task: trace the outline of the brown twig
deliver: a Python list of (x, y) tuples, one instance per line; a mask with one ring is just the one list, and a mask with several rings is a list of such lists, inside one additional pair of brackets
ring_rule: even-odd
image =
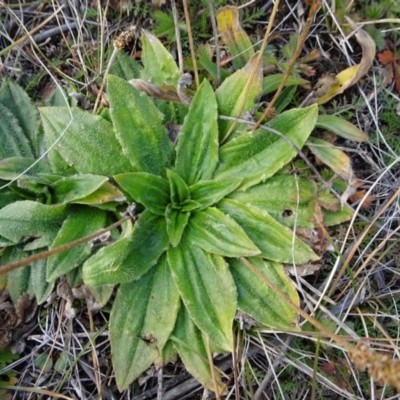
[(263, 114), (252, 128), (252, 131), (255, 131), (266, 117), (271, 114), (271, 110), (281, 93), (299, 57), (306, 39), (311, 28), (312, 23), (315, 16), (318, 10), (320, 5), (318, 0), (314, 0), (310, 8), (308, 17), (304, 28), (302, 32), (299, 37), (296, 49), (290, 62), (286, 72), (281, 82), (279, 87), (270, 103), (268, 105)]
[(188, 7), (187, 0), (183, 0), (184, 12), (186, 24), (187, 25), (188, 37), (190, 49), (194, 72), (197, 89), (200, 85), (198, 71), (197, 67), (196, 56), (195, 52), (193, 39), (192, 35), (190, 19), (189, 11)]
[[(268, 40), (278, 9), (281, 0), (276, 0), (270, 16), (266, 32), (265, 33), (261, 47), (259, 51), (258, 56), (250, 76), (246, 84), (245, 91), (245, 95), (242, 99), (241, 104), (237, 113), (236, 117), (237, 119), (240, 115), (243, 107), (246, 100), (247, 93), (249, 92), (250, 88), (260, 64), (262, 61), (262, 57), (268, 42)], [(225, 136), (221, 141), (221, 145), (227, 140), (232, 133), (236, 125), (235, 121), (230, 127), (229, 131), (227, 132)], [(261, 119), (259, 122), (261, 123)]]

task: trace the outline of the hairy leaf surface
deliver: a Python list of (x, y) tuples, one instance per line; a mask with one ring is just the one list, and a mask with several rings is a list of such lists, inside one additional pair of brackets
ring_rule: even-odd
[(170, 201), (170, 190), (168, 181), (158, 176), (152, 174), (141, 172), (134, 173), (129, 173), (117, 175), (114, 178), (117, 182), (133, 199), (135, 201), (144, 205), (150, 211), (157, 215), (163, 216), (166, 208)]
[(218, 136), (217, 113), (217, 104), (214, 93), (210, 84), (205, 79), (200, 86), (190, 106), (189, 112), (185, 118), (182, 129), (179, 135), (179, 139), (177, 147), (176, 171), (189, 187), (201, 180), (206, 180), (211, 178), (218, 160)]
[(171, 167), (174, 157), (174, 149), (172, 144), (162, 123), (162, 118), (159, 111), (148, 97), (148, 96), (140, 92), (127, 82), (119, 78), (110, 75), (108, 78), (108, 93), (110, 101), (110, 113), (114, 126), (116, 134), (126, 156), (139, 172), (145, 172), (157, 175), (165, 175), (165, 168)]
[(168, 251), (168, 261), (175, 281), (184, 303), (191, 317), (198, 327), (204, 332), (220, 347), (227, 351), (232, 351), (233, 345), (232, 325), (236, 307), (236, 289), (227, 265), (223, 258), (214, 254), (207, 253), (199, 247), (186, 241), (182, 240), (179, 246), (174, 248), (170, 247)]
[[(297, 313), (283, 300), (278, 297), (266, 283), (262, 282), (259, 276), (249, 269), (249, 268), (241, 259), (231, 259), (229, 263), (238, 292), (238, 308), (243, 312), (264, 325), (275, 329), (292, 330), (297, 330)], [(295, 304), (299, 306), (299, 298), (296, 290), (293, 284), (285, 273), (282, 264), (266, 261), (258, 257), (252, 257), (247, 260), (257, 269), (270, 281), (276, 286)]]
[(201, 247), (206, 251), (216, 254), (229, 257), (235, 257), (256, 255), (261, 252), (246, 234), (240, 225), (235, 222), (232, 218), (226, 215), (216, 208), (210, 207), (204, 210), (194, 213), (189, 220), (185, 235), (189, 241)]
[(113, 366), (115, 370), (117, 384), (120, 390), (124, 389), (135, 379), (148, 368), (160, 353), (168, 339), (174, 327), (179, 305), (179, 295), (164, 256), (153, 270), (144, 275), (140, 280), (121, 285), (114, 303), (110, 320), (110, 335), (113, 358)]
[(133, 171), (134, 169), (123, 153), (122, 149), (115, 136), (112, 124), (100, 116), (87, 113), (77, 108), (71, 108), (72, 117), (67, 107), (46, 107), (40, 109), (45, 134), (48, 144), (50, 145), (58, 141), (55, 149), (59, 153), (69, 166), (73, 166), (78, 172), (85, 174), (91, 174), (107, 176), (112, 176), (119, 173)]
[(294, 236), (294, 233), (288, 228), (280, 224), (267, 213), (258, 208), (248, 204), (246, 205), (234, 200), (224, 199), (217, 205), (218, 209), (231, 216), (235, 221), (239, 223), (249, 237), (257, 246), (261, 251), (260, 256), (275, 261), (287, 263), (295, 262), (296, 263), (304, 263), (311, 260), (316, 260), (320, 258), (305, 244)]
[[(293, 146), (284, 139), (273, 133), (261, 129), (254, 132), (237, 138), (224, 145), (220, 150), (220, 160), (215, 173), (214, 179), (241, 178), (245, 179), (240, 188), (245, 189), (267, 179), (289, 162), (297, 153)], [(298, 148), (302, 147), (313, 129), (316, 121), (318, 110), (316, 104), (307, 108), (290, 110), (281, 114), (269, 122), (268, 126), (280, 132), (291, 142)]]

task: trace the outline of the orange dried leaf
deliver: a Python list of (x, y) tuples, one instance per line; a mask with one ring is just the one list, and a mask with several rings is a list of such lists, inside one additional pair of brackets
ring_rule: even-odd
[(378, 61), (385, 65), (390, 63), (394, 61), (394, 59), (395, 59), (393, 54), (392, 51), (388, 50), (384, 50), (384, 51), (378, 54)]

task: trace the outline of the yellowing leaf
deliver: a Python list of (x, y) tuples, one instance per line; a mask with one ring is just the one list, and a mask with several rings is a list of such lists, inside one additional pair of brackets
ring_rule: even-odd
[[(319, 82), (315, 86), (318, 104), (323, 104), (327, 102), (337, 95), (343, 93), (348, 88), (358, 82), (360, 78), (366, 74), (370, 68), (375, 57), (376, 50), (376, 46), (374, 41), (364, 29), (360, 29), (354, 34), (362, 49), (362, 58), (359, 64), (349, 67), (330, 79), (326, 77), (321, 78)], [(354, 29), (355, 25), (348, 17), (348, 20)]]
[(248, 36), (241, 26), (239, 20), (238, 8), (233, 6), (227, 6), (220, 9), (217, 14), (217, 19), (218, 29), (221, 34), (223, 42), (229, 47), (229, 50), (233, 57), (232, 62), (236, 70), (244, 66), (254, 54), (254, 50), (251, 42)]
[(327, 142), (323, 140), (314, 138), (315, 137), (309, 137), (306, 144), (310, 149), (322, 162), (330, 167), (335, 173), (344, 178), (349, 182), (353, 179), (353, 173), (349, 156), (339, 149)]

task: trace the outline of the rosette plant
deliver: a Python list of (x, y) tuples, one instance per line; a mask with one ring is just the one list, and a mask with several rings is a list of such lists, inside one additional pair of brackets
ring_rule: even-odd
[[(47, 144), (55, 143), (48, 153), (49, 161), (38, 163), (35, 173), (19, 177), (31, 191), (31, 198), (24, 191), (25, 201), (10, 202), (0, 210), (0, 237), (5, 248), (3, 261), (10, 261), (26, 252), (55, 247), (94, 232), (121, 217), (120, 210), (135, 202), (136, 216), (124, 222), (121, 229), (112, 231), (110, 244), (100, 248), (82, 245), (31, 265), (28, 273), (14, 271), (8, 283), (11, 288), (18, 281), (21, 288), (13, 290), (14, 296), (33, 287), (30, 292), (43, 300), (58, 277), (67, 274), (72, 285), (84, 282), (103, 303), (108, 299), (115, 285), (119, 285), (110, 318), (110, 334), (113, 364), (119, 389), (123, 389), (155, 362), (159, 365), (180, 356), (189, 371), (204, 385), (218, 391), (224, 390), (221, 378), (209, 363), (209, 356), (213, 351), (232, 352), (236, 311), (249, 315), (260, 325), (280, 329), (296, 330), (296, 312), (265, 283), (261, 276), (279, 288), (292, 303), (300, 303), (295, 287), (284, 271), (283, 263), (300, 264), (319, 259), (318, 255), (297, 237), (290, 227), (297, 226), (310, 228), (320, 224), (331, 225), (347, 219), (350, 211), (341, 208), (338, 200), (312, 182), (289, 174), (285, 167), (305, 143), (317, 121), (317, 105), (284, 112), (254, 132), (248, 131), (246, 125), (220, 119), (220, 115), (234, 116), (240, 107), (245, 111), (253, 107), (262, 86), (262, 69), (258, 67), (253, 84), (246, 86), (255, 62), (253, 57), (246, 66), (232, 74), (215, 92), (207, 79), (201, 82), (188, 108), (152, 99), (125, 80), (113, 75), (108, 76), (107, 93), (110, 107), (98, 115), (67, 107), (46, 107), (41, 109), (43, 129)], [(151, 78), (154, 85), (177, 85), (179, 72), (171, 56), (153, 36), (145, 32), (143, 39), (143, 80)], [(31, 161), (9, 156), (0, 167), (0, 179), (14, 179)], [(174, 143), (169, 137), (164, 116), (169, 113), (178, 121), (183, 114), (182, 126)], [(35, 281), (28, 287), (15, 278)], [(48, 285), (39, 290), (38, 280)], [(36, 267), (41, 274), (33, 274)]]

